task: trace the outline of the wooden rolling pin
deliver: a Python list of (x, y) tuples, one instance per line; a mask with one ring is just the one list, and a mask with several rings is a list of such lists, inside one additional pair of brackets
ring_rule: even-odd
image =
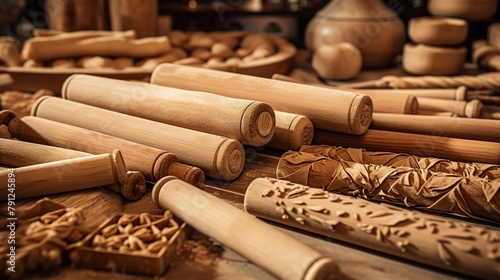
[(418, 113), (418, 115), (429, 116), (448, 117), (455, 118), (459, 117), (458, 114), (457, 114), (453, 112), (439, 112), (435, 111), (419, 110)]
[[(498, 255), (500, 244), (496, 239), (500, 235), (500, 231), (476, 224), (460, 222), (435, 215), (429, 215), (384, 204), (373, 203), (347, 196), (327, 192), (301, 185), (268, 178), (257, 178), (249, 186), (246, 191), (244, 207), (247, 212), (258, 217), (303, 230), (322, 235), (394, 256), (414, 261), (479, 278), (496, 279), (500, 278), (500, 259)], [(485, 238), (487, 236), (496, 238)]]
[(416, 114), (419, 108), (418, 102), (415, 96), (409, 95), (393, 95), (385, 91), (365, 91), (363, 92), (356, 90), (331, 86), (323, 84), (306, 83), (296, 79), (286, 76), (278, 74), (273, 74), (272, 79), (289, 82), (312, 86), (320, 87), (335, 90), (339, 90), (352, 92), (361, 93), (368, 95), (372, 99), (373, 105), (373, 112), (378, 113), (386, 113), (409, 114)]
[(349, 92), (295, 84), (263, 78), (214, 70), (165, 63), (157, 67), (152, 74), (151, 83), (191, 90), (197, 90), (214, 93), (230, 97), (256, 100), (269, 103), (275, 110), (304, 115), (310, 118), (315, 127), (335, 131), (359, 135), (366, 131), (371, 121), (372, 109), (372, 101), (368, 96)]
[(153, 202), (160, 208), (168, 209), (178, 217), (201, 232), (215, 239), (280, 279), (331, 279), (339, 274), (338, 267), (331, 259), (308, 247), (289, 236), (228, 204), (222, 200), (212, 196), (172, 176), (168, 176), (157, 182), (152, 193)]
[(181, 162), (199, 167), (210, 177), (229, 181), (237, 178), (243, 169), (245, 158), (243, 146), (237, 141), (223, 137), (178, 127), (127, 115), (59, 98), (41, 98), (32, 106), (32, 115), (92, 130), (174, 153)]
[(485, 105), (481, 116), (483, 118), (485, 118), (499, 120), (500, 120), (500, 106), (488, 105), (486, 107)]
[(500, 179), (500, 165), (485, 164), (477, 163), (467, 163), (428, 157), (419, 157), (402, 153), (400, 154), (388, 152), (377, 152), (367, 151), (363, 149), (349, 148), (344, 148), (339, 146), (315, 145), (305, 145), (301, 147), (300, 152), (311, 153), (309, 154), (321, 155), (333, 159), (366, 164), (370, 164), (397, 167), (402, 166), (418, 169), (424, 169), (433, 172), (449, 173), (464, 177), (476, 177), (485, 178), (489, 180), (495, 180)]
[(144, 174), (147, 180), (154, 182), (167, 175), (171, 175), (203, 189), (205, 178), (203, 171), (198, 168), (180, 163), (178, 159), (174, 154), (148, 146), (90, 130), (53, 121), (36, 117), (28, 116), (21, 119), (15, 118), (7, 123), (2, 123), (9, 126), (10, 133), (16, 138), (25, 141), (54, 146), (95, 154), (105, 153), (114, 149), (119, 148), (124, 158), (127, 167), (131, 170), (136, 170)]
[(480, 118), (483, 107), (482, 102), (476, 99), (471, 101), (465, 101), (445, 100), (429, 98), (418, 98), (419, 109), (427, 111), (446, 112), (452, 112), (457, 114), (462, 117), (475, 118)]
[(61, 95), (66, 99), (151, 120), (226, 137), (239, 141), (243, 144), (258, 146), (266, 145), (273, 135), (276, 123), (273, 108), (267, 104), (262, 102), (224, 97), (219, 95), (164, 87), (145, 83), (131, 82), (93, 76), (77, 74), (69, 77), (63, 85)]
[(399, 153), (406, 153), (419, 156), (441, 158), (465, 162), (471, 162), (500, 164), (500, 143), (452, 138), (396, 132), (370, 129), (363, 136), (354, 136), (321, 130), (315, 130), (313, 144), (324, 144), (328, 145), (361, 148), (374, 151), (385, 151)]
[[(7, 139), (0, 139), (0, 163), (12, 167), (22, 167), (45, 163), (90, 156), (93, 154), (68, 149), (50, 146)], [(126, 198), (130, 200), (136, 200), (142, 197), (146, 191), (146, 181), (142, 173), (135, 171), (126, 171), (126, 177), (125, 182), (119, 182), (105, 186), (111, 190), (121, 194)], [(54, 177), (53, 180), (58, 179)]]
[(276, 128), (273, 136), (270, 142), (265, 146), (283, 150), (298, 150), (303, 145), (309, 145), (312, 141), (314, 131), (314, 127), (310, 119), (305, 116), (285, 112), (275, 111), (276, 121)]
[(374, 114), (370, 128), (380, 130), (397, 131), (402, 132), (458, 138), (477, 140), (496, 142), (500, 142), (500, 121), (491, 120), (464, 118), (456, 118), (433, 116), (403, 115), (404, 114), (388, 114), (378, 113)]
[[(12, 191), (7, 188), (7, 184), (2, 184), (0, 191), (0, 201), (6, 201), (8, 196), (17, 199), (48, 195), (90, 188), (118, 183), (122, 185), (127, 183), (127, 172), (121, 155), (117, 150), (111, 154), (92, 155), (83, 157), (33, 165), (14, 169), (15, 181), (15, 187)], [(0, 178), (1, 182), (8, 182), (10, 170), (6, 171), (0, 171)]]
[(475, 177), (467, 177), (446, 173), (435, 173), (425, 169), (415, 169), (407, 167), (393, 167), (359, 163), (333, 159), (324, 156), (292, 151), (287, 151), (279, 160), (276, 173), (278, 178), (313, 187), (348, 195), (358, 196), (368, 200), (386, 202), (450, 214), (500, 223), (500, 180), (491, 180)]

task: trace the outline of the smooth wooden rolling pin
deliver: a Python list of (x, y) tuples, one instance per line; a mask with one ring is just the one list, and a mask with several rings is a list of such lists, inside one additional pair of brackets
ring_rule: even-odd
[[(63, 160), (39, 164), (17, 168), (13, 172), (15, 176), (15, 188), (11, 191), (7, 188), (7, 184), (2, 184), (0, 191), (0, 201), (6, 201), (9, 194), (18, 199), (47, 195), (60, 193), (96, 187), (114, 184), (126, 184), (127, 178), (127, 171), (120, 153), (116, 151), (111, 154), (91, 155), (83, 157)], [(0, 178), (1, 182), (8, 182), (10, 171), (0, 171)]]
[(446, 112), (452, 112), (457, 114), (462, 117), (475, 118), (480, 118), (483, 107), (482, 102), (476, 99), (471, 101), (465, 101), (445, 100), (429, 98), (418, 98), (419, 105), (419, 109), (427, 111)]
[(433, 157), (465, 162), (472, 162), (498, 164), (500, 163), (500, 143), (492, 142), (424, 135), (388, 131), (369, 129), (363, 136), (355, 136), (316, 129), (313, 140), (313, 144), (322, 144), (358, 148), (362, 148), (374, 151), (385, 151), (399, 153), (407, 153), (413, 155), (428, 157)]
[[(7, 139), (0, 139), (0, 164), (4, 164), (13, 167), (22, 167), (45, 163), (91, 156), (93, 154), (63, 148)], [(142, 173), (135, 171), (126, 171), (126, 177), (125, 182), (119, 182), (114, 184), (106, 185), (107, 188), (121, 194), (126, 198), (130, 200), (136, 200), (142, 197), (146, 191), (146, 181)], [(124, 167), (127, 164), (123, 163)], [(53, 179), (56, 180), (55, 176)]]
[(165, 63), (156, 67), (152, 75), (151, 83), (191, 90), (196, 90), (214, 93), (230, 97), (256, 100), (269, 103), (275, 110), (304, 115), (310, 118), (315, 127), (335, 131), (358, 135), (366, 131), (371, 121), (372, 109), (372, 101), (368, 96), (355, 93), (296, 84), (257, 77), (214, 70)]
[(419, 208), (425, 210), (444, 213), (500, 223), (500, 180), (491, 180), (475, 177), (467, 177), (446, 173), (435, 173), (425, 169), (415, 169), (407, 167), (394, 167), (359, 163), (332, 159), (324, 156), (292, 151), (288, 151), (281, 157), (277, 166), (277, 178), (326, 190), (380, 202), (385, 202)]
[(303, 152), (312, 154), (325, 156), (332, 159), (341, 160), (366, 164), (370, 164), (397, 167), (402, 166), (418, 169), (424, 169), (433, 172), (438, 172), (454, 174), (459, 176), (468, 177), (478, 177), (490, 180), (496, 180), (500, 179), (500, 165), (485, 164), (477, 163), (467, 163), (428, 157), (419, 157), (402, 153), (400, 154), (388, 152), (377, 152), (367, 151), (363, 149), (349, 148), (345, 148), (338, 146), (316, 145), (305, 145), (300, 148), (300, 152)]
[(147, 180), (154, 182), (167, 175), (172, 175), (203, 189), (205, 178), (203, 171), (198, 168), (180, 163), (177, 157), (172, 153), (159, 149), (90, 130), (45, 119), (31, 116), (27, 116), (22, 118), (16, 118), (4, 124), (8, 125), (10, 133), (16, 138), (25, 141), (54, 146), (95, 154), (105, 153), (114, 149), (119, 148), (124, 158), (127, 168), (131, 170), (136, 170), (142, 173)]
[(314, 126), (310, 119), (305, 116), (301, 115), (277, 111), (275, 111), (276, 121), (276, 128), (273, 136), (270, 142), (265, 146), (283, 150), (298, 150), (303, 145), (309, 145), (312, 141), (314, 130)]
[(378, 113), (374, 114), (370, 128), (380, 130), (396, 131), (403, 132), (430, 135), (477, 140), (496, 142), (500, 142), (500, 121), (491, 120), (466, 118), (456, 118), (433, 116), (405, 115), (401, 114), (388, 114)]
[(258, 178), (251, 183), (246, 191), (244, 206), (248, 213), (264, 219), (325, 236), (391, 255), (479, 278), (496, 279), (500, 278), (500, 259), (498, 255), (500, 244), (497, 239), (500, 235), (500, 231), (476, 224), (461, 222), (435, 215), (429, 215), (384, 204), (373, 203), (340, 194), (335, 194), (301, 185), (269, 178)]
[(187, 129), (127, 115), (59, 98), (41, 98), (32, 106), (32, 115), (84, 128), (92, 130), (174, 153), (181, 162), (201, 168), (207, 175), (217, 179), (230, 181), (236, 179), (242, 171), (245, 160), (245, 153), (242, 145), (237, 141), (223, 137)]
[(416, 97), (411, 95), (393, 95), (387, 92), (379, 91), (367, 91), (369, 90), (363, 92), (356, 90), (331, 86), (323, 84), (311, 83), (304, 82), (290, 77), (279, 74), (273, 74), (272, 79), (276, 80), (296, 83), (300, 84), (325, 88), (335, 90), (339, 90), (352, 92), (361, 93), (368, 95), (372, 99), (373, 105), (373, 112), (378, 113), (386, 113), (409, 114), (417, 114), (419, 107), (418, 102)]
[(209, 93), (190, 91), (142, 83), (124, 81), (94, 76), (77, 74), (69, 77), (65, 82), (62, 88), (62, 98), (90, 105), (168, 124), (222, 136), (237, 140), (244, 144), (255, 146), (261, 146), (267, 144), (273, 135), (276, 123), (274, 111), (272, 107), (263, 102), (231, 98)]
[(334, 261), (272, 227), (234, 207), (222, 200), (212, 196), (172, 176), (168, 176), (157, 182), (152, 193), (153, 202), (161, 209), (168, 209), (178, 217), (201, 232), (215, 239), (280, 279), (332, 279), (339, 274), (338, 267)]

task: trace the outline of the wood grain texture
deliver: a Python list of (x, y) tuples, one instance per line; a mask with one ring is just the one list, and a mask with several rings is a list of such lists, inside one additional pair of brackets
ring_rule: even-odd
[(333, 261), (301, 243), (258, 220), (238, 210), (225, 202), (210, 195), (174, 177), (165, 177), (156, 184), (152, 192), (153, 200), (158, 207), (171, 210), (174, 214), (201, 232), (217, 240), (271, 273), (280, 279), (327, 279), (338, 274), (338, 268)]
[(428, 157), (433, 157), (465, 162), (472, 162), (498, 164), (500, 163), (500, 143), (437, 136), (414, 134), (379, 130), (369, 129), (363, 136), (355, 136), (316, 129), (313, 140), (313, 144), (320, 144), (358, 148), (363, 148), (374, 151), (385, 151), (399, 153), (407, 153), (413, 155)]
[(170, 64), (166, 63), (159, 66), (154, 70), (151, 80), (152, 83), (161, 85), (193, 90), (205, 91), (235, 98), (252, 99), (265, 102), (272, 106), (275, 110), (304, 115), (310, 118), (315, 127), (358, 135), (365, 132), (371, 120), (373, 106), (371, 100), (368, 96), (344, 91), (327, 89), (256, 77), (213, 70)]
[(418, 98), (419, 109), (427, 111), (448, 112), (452, 112), (457, 114), (458, 116), (472, 118), (480, 118), (483, 106), (482, 102), (476, 99), (471, 101), (465, 101), (447, 100), (427, 98)]
[(329, 237), (399, 257), (415, 261), (480, 278), (497, 279), (500, 275), (498, 269), (500, 265), (499, 244), (496, 240), (500, 235), (499, 231), (471, 223), (459, 222), (433, 215), (425, 214), (388, 205), (367, 202), (360, 199), (319, 190), (302, 185), (274, 179), (258, 178), (250, 184), (245, 197), (245, 210), (249, 213), (265, 219)]
[(203, 187), (204, 183), (204, 174), (202, 170), (198, 168), (180, 163), (177, 157), (172, 153), (166, 151), (108, 135), (90, 130), (74, 126), (37, 117), (28, 116), (21, 119), (14, 119), (8, 123), (10, 132), (15, 138), (25, 141), (54, 146), (80, 151), (92, 154), (97, 154), (110, 152), (115, 149), (119, 149), (129, 170), (135, 170), (143, 173), (147, 180), (154, 182), (167, 175), (172, 175), (177, 177), (199, 187)]
[(154, 0), (108, 0), (111, 26), (111, 30), (120, 31), (132, 29), (136, 30), (137, 34), (139, 38), (158, 36), (158, 2)]
[(308, 117), (301, 115), (283, 112), (279, 111), (275, 111), (276, 121), (276, 128), (273, 136), (270, 142), (265, 146), (283, 150), (298, 150), (303, 145), (309, 145), (312, 141), (314, 130), (313, 124)]
[(276, 123), (273, 108), (267, 104), (262, 102), (224, 97), (219, 95), (202, 92), (197, 92), (165, 87), (143, 83), (123, 81), (100, 77), (76, 74), (68, 78), (62, 87), (62, 96), (66, 99), (151, 120), (235, 139), (243, 144), (258, 146), (266, 145), (272, 137)]
[(223, 137), (182, 128), (127, 115), (59, 98), (46, 98), (39, 99), (32, 109), (32, 115), (92, 130), (168, 151), (174, 153), (181, 162), (201, 168), (209, 176), (224, 180), (234, 180), (241, 173), (244, 164), (245, 154), (242, 145), (237, 141)]
[(500, 142), (500, 121), (491, 120), (468, 118), (458, 118), (435, 116), (426, 116), (395, 114), (388, 114), (378, 113), (373, 115), (372, 122), (370, 128), (378, 130), (382, 130), (395, 131), (428, 135), (437, 135), (447, 137), (467, 139), (487, 141), (496, 142)]

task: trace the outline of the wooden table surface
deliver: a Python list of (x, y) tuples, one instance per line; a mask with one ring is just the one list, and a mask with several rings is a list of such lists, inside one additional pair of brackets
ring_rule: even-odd
[[(337, 262), (346, 279), (460, 279), (464, 276), (455, 275), (445, 271), (407, 261), (321, 236), (273, 224), (276, 228), (332, 258)], [(229, 249), (225, 247), (220, 256), (214, 263), (195, 262), (191, 259), (179, 257), (164, 275), (155, 278), (139, 275), (131, 275), (116, 271), (109, 272), (77, 269), (66, 266), (48, 274), (34, 273), (26, 275), (31, 279), (114, 279), (262, 279), (275, 279), (269, 274)], [(101, 188), (50, 196), (51, 199), (68, 207), (79, 207), (83, 209), (87, 223), (91, 226), (97, 226), (112, 215), (122, 213), (138, 213), (147, 212), (153, 214), (161, 214), (162, 210), (158, 209), (152, 202), (150, 189), (142, 199), (132, 202), (123, 200), (120, 195)], [(257, 177), (275, 177), (276, 165), (282, 151), (265, 148), (246, 147), (247, 158), (242, 175), (236, 180), (230, 183), (218, 181), (208, 180), (206, 188), (207, 192), (226, 201), (235, 207), (234, 211), (243, 211), (244, 194), (249, 183)], [(37, 199), (16, 200), (17, 212), (34, 203)], [(6, 215), (6, 206), (4, 202), (0, 207), (2, 215)], [(209, 238), (195, 231), (197, 238)]]

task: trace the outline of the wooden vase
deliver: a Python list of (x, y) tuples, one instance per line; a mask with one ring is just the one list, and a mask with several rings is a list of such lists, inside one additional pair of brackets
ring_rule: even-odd
[(380, 0), (333, 0), (319, 11), (309, 23), (306, 29), (305, 41), (307, 47), (312, 50), (317, 49), (320, 45), (327, 44), (334, 44), (342, 42), (348, 42), (353, 44), (361, 51), (363, 59), (363, 68), (377, 68), (388, 67), (393, 63), (394, 59), (402, 50), (403, 45), (406, 39), (405, 27), (401, 19)]

